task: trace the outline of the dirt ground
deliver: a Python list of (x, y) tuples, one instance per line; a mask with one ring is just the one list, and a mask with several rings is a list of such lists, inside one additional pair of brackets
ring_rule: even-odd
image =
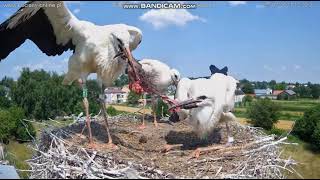
[[(205, 138), (201, 139), (192, 131), (191, 127), (184, 122), (180, 122), (172, 124), (165, 122), (160, 122), (158, 129), (153, 125), (151, 116), (147, 116), (146, 127), (144, 130), (139, 130), (140, 118), (133, 118), (128, 116), (127, 118), (123, 116), (120, 119), (116, 117), (109, 118), (112, 136), (114, 143), (118, 146), (118, 150), (111, 150), (106, 147), (107, 137), (104, 122), (93, 122), (92, 127), (93, 135), (97, 152), (110, 153), (115, 157), (127, 161), (131, 161), (150, 166), (162, 170), (160, 171), (168, 172), (180, 177), (197, 177), (205, 175), (209, 177), (213, 177), (218, 173), (230, 172), (234, 168), (232, 163), (224, 163), (228, 158), (210, 163), (205, 159), (218, 159), (222, 157), (221, 152), (216, 151), (201, 155), (198, 159), (190, 158), (195, 149), (199, 147), (218, 146), (225, 145), (227, 140), (226, 135), (226, 129), (224, 125), (217, 127), (213, 132)], [(86, 137), (79, 135), (84, 125), (82, 124), (75, 124), (64, 129), (69, 132), (73, 132), (73, 135), (67, 140), (73, 143), (84, 147), (88, 147), (88, 141)], [(234, 146), (240, 146), (253, 140), (252, 134), (244, 128), (234, 128), (238, 125), (234, 123), (231, 127), (235, 140)], [(166, 144), (183, 144), (180, 148), (167, 152), (169, 153), (162, 152)], [(238, 157), (233, 157), (231, 161), (239, 161)], [(83, 135), (87, 135), (87, 130), (85, 130)]]

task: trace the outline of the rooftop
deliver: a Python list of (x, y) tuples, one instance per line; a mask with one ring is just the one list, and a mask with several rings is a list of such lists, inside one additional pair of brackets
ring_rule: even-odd
[(272, 94), (277, 96), (278, 95), (284, 91), (285, 90), (274, 90)]
[(285, 90), (286, 93), (290, 95), (295, 95), (296, 93), (294, 91), (290, 90)]

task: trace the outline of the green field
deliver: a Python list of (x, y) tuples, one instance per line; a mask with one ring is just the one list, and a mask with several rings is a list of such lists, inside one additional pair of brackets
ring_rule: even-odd
[[(303, 112), (319, 104), (320, 104), (320, 100), (304, 99), (299, 99), (295, 100), (289, 100), (291, 101), (283, 100), (273, 100), (273, 102), (274, 102), (280, 106), (280, 117), (279, 119), (283, 120), (287, 120), (294, 121), (298, 119), (303, 116)], [(249, 105), (245, 106), (244, 108), (244, 106), (236, 107), (235, 110), (235, 115), (238, 117), (247, 118), (246, 111), (247, 107), (251, 106)]]

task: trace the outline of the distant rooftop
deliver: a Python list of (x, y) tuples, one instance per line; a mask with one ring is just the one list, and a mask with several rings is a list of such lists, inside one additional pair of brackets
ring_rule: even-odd
[(294, 91), (290, 90), (285, 90), (286, 93), (290, 95), (295, 95), (296, 93)]
[(123, 89), (107, 89), (103, 92), (105, 92), (105, 94), (109, 94), (122, 93), (127, 93), (121, 90)]
[(285, 90), (274, 90), (272, 94), (277, 96), (278, 95), (284, 91)]

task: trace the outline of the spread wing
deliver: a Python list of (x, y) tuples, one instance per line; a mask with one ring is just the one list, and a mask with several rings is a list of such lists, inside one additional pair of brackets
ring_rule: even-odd
[(79, 31), (79, 20), (70, 12), (62, 1), (32, 1), (27, 3), (8, 19), (0, 25), (0, 61), (4, 59), (13, 51), (21, 45), (28, 39), (34, 42), (42, 52), (49, 56), (61, 55), (64, 52), (70, 50), (74, 50), (75, 46), (72, 42), (73, 38), (75, 38), (75, 32)]

